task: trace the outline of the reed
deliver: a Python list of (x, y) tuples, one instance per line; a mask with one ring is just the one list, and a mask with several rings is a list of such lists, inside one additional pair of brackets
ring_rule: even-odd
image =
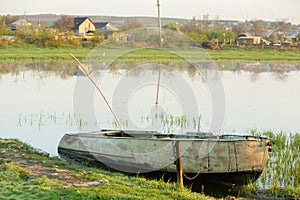
[(21, 113), (20, 112), (18, 119), (18, 126), (20, 127), (29, 126), (32, 128), (37, 128), (41, 130), (50, 126), (64, 126), (67, 128), (74, 128), (78, 127), (80, 129), (87, 126), (88, 124), (85, 120), (75, 114), (70, 112), (66, 113), (61, 113), (53, 112), (49, 113), (42, 110), (38, 113), (25, 114)]
[(252, 183), (247, 186), (246, 190), (253, 191), (257, 192), (258, 191), (270, 193), (272, 196), (287, 197), (300, 197), (300, 159), (299, 161), (300, 153), (300, 133), (293, 133), (287, 134), (283, 132), (275, 133), (272, 131), (268, 131), (262, 132), (252, 131), (252, 134), (258, 136), (265, 136), (271, 138), (273, 142), (272, 152), (269, 155), (269, 159), (267, 165), (258, 181)]

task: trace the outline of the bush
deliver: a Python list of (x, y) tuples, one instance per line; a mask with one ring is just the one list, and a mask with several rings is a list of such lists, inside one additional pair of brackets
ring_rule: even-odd
[(103, 42), (104, 39), (100, 37), (93, 37), (91, 40), (91, 42), (92, 46), (96, 46)]
[(202, 30), (199, 32), (195, 33), (187, 33), (187, 35), (191, 37), (193, 39), (200, 44), (204, 43), (202, 42), (213, 41), (219, 41), (219, 43), (223, 43), (224, 40), (224, 38), (226, 43), (229, 43), (230, 39), (232, 41), (236, 38), (236, 34), (230, 31), (222, 31), (206, 30)]
[(20, 41), (22, 41), (29, 44), (37, 44), (42, 46), (46, 46), (53, 42), (54, 40), (55, 42), (56, 33), (57, 32), (51, 29), (47, 30), (39, 30), (23, 29), (21, 30), (17, 30), (16, 33), (16, 37), (20, 39)]
[(24, 29), (20, 30), (17, 30), (15, 33), (16, 37), (22, 42), (29, 44), (34, 44), (45, 47), (54, 47), (71, 46), (69, 45), (74, 46), (80, 45), (80, 41), (73, 34), (69, 32), (65, 32), (61, 33), (58, 30), (54, 29), (34, 29), (36, 30), (30, 29)]

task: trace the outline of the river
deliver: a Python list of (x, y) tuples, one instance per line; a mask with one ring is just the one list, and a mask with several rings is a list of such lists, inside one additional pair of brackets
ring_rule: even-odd
[[(234, 65), (243, 67), (232, 70), (223, 70), (215, 72), (220, 84), (216, 90), (206, 81), (204, 77), (196, 78), (184, 73), (180, 74), (162, 71), (132, 71), (126, 74), (123, 70), (115, 71), (102, 71), (94, 76), (118, 115), (122, 124), (125, 128), (140, 129), (157, 129), (164, 132), (171, 131), (180, 131), (177, 129), (199, 129), (203, 131), (211, 131), (223, 133), (235, 133), (248, 134), (253, 130), (262, 131), (266, 130), (281, 131), (285, 133), (300, 133), (299, 119), (300, 107), (300, 74), (298, 70), (300, 63), (287, 63), (276, 66), (276, 63), (265, 63), (261, 64), (248, 62), (235, 61)], [(35, 147), (43, 149), (53, 155), (57, 155), (57, 146), (61, 137), (67, 132), (89, 131), (98, 130), (102, 128), (117, 128), (111, 113), (102, 98), (93, 88), (85, 76), (79, 75), (74, 62), (52, 62), (41, 63), (0, 63), (0, 90), (1, 94), (0, 107), (0, 116), (1, 122), (0, 137), (7, 138), (17, 138)], [(153, 111), (158, 112), (154, 109), (160, 109), (167, 113), (171, 113), (176, 123), (169, 127), (155, 122)], [(160, 85), (158, 104), (155, 105), (158, 81)], [(217, 120), (216, 125), (212, 125), (212, 120)], [(226, 61), (217, 65), (227, 65)], [(149, 70), (149, 65), (143, 67)], [(186, 117), (191, 120), (186, 123)], [(174, 77), (177, 82), (173, 83)], [(127, 92), (126, 86), (130, 87)], [(180, 115), (184, 117), (175, 118)]]

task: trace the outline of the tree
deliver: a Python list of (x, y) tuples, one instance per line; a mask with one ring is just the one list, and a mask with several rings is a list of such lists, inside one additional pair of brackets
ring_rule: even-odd
[(287, 19), (285, 19), (275, 22), (275, 24), (277, 31), (287, 32), (292, 31), (293, 31), (293, 27), (292, 23), (288, 22), (287, 23)]
[(278, 40), (278, 36), (275, 34), (274, 33), (270, 34), (270, 35), (267, 39), (271, 42), (273, 43), (277, 41)]
[(232, 28), (232, 31), (237, 35), (239, 35), (246, 32), (246, 29), (244, 24), (240, 23), (237, 24), (237, 25)]
[(218, 16), (217, 15), (213, 21), (213, 27), (214, 25), (213, 29), (217, 31), (220, 31), (224, 30), (224, 26), (220, 23), (220, 17)]
[(5, 23), (5, 16), (0, 16), (0, 37), (1, 35), (5, 35), (6, 34), (11, 35), (11, 31), (7, 26)]
[(182, 26), (181, 29), (183, 32), (192, 33), (196, 33), (200, 31), (200, 28), (197, 24), (196, 18), (194, 16), (193, 18), (189, 23)]
[(18, 16), (15, 16), (8, 15), (4, 16), (4, 22), (7, 26), (8, 25), (20, 19)]
[(125, 20), (124, 23), (124, 27), (123, 25), (122, 30), (126, 31), (127, 30), (133, 29), (142, 28), (144, 25), (135, 18), (129, 18)]
[(2, 35), (6, 27), (5, 22), (5, 18), (2, 16), (0, 16), (0, 35)]
[(5, 17), (4, 16), (0, 16), (0, 27), (4, 27), (6, 25), (5, 22)]
[(205, 14), (207, 15), (203, 15), (203, 21), (202, 19), (203, 29), (207, 30), (209, 25), (209, 14)]
[(53, 28), (56, 28), (60, 30), (61, 31), (68, 31), (72, 29), (73, 27), (74, 29), (74, 18), (70, 16), (61, 16), (61, 18), (54, 23)]
[(253, 20), (255, 21), (251, 21), (252, 27), (250, 31), (251, 31), (253, 35), (258, 36), (260, 36), (262, 33), (263, 31), (264, 33), (263, 22), (262, 20)]
[(230, 31), (223, 31), (205, 30), (201, 30), (200, 32), (196, 33), (188, 33), (187, 35), (196, 41), (200, 44), (201, 44), (204, 42), (209, 42), (207, 41), (213, 42), (217, 42), (217, 41), (221, 42), (230, 43), (230, 41), (232, 41), (236, 38), (236, 34)]

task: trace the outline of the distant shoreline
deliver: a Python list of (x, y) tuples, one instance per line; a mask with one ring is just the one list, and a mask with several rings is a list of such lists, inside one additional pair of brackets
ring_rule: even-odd
[[(55, 48), (55, 47), (48, 48), (39, 46), (37, 45), (21, 43), (16, 43), (12, 44), (0, 44), (0, 61), (3, 62), (28, 61), (67, 60), (72, 60), (72, 58), (67, 54), (72, 53), (79, 59), (85, 59), (88, 55), (95, 47), (90, 46), (86, 47), (80, 46), (67, 46)], [(258, 47), (256, 48), (226, 48), (219, 50), (205, 50), (213, 60), (238, 60), (261, 61), (300, 61), (300, 50), (298, 49), (279, 48), (275, 49), (262, 49)], [(151, 55), (145, 55), (144, 59), (148, 59), (150, 60), (155, 57), (155, 53)], [(135, 60), (134, 56), (132, 59)], [(135, 59), (138, 60), (139, 58)]]

